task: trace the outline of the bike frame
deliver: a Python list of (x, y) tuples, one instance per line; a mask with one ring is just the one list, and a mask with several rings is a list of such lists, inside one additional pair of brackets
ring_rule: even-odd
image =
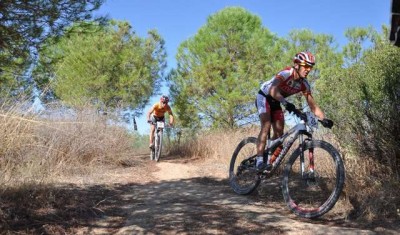
[[(285, 144), (280, 154), (272, 164), (272, 168), (271, 173), (277, 169), (284, 159), (287, 153), (297, 139), (299, 139), (299, 145), (300, 151), (303, 147), (302, 145), (304, 141), (304, 134), (309, 138), (307, 139), (312, 139), (312, 135), (307, 129), (306, 123), (302, 119), (301, 121), (280, 137), (274, 140), (268, 140), (267, 146), (264, 152), (264, 155), (268, 154), (270, 150), (274, 150), (278, 146), (284, 142), (288, 137), (289, 139)], [(304, 155), (302, 150), (300, 158), (301, 162), (301, 168), (302, 176), (304, 176)], [(311, 151), (310, 156), (310, 166), (313, 167), (313, 162), (312, 153)]]

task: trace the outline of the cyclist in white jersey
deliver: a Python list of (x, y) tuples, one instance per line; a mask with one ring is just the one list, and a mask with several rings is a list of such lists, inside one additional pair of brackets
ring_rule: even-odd
[(284, 117), (282, 109), (280, 105), (281, 103), (289, 112), (293, 112), (296, 109), (294, 105), (286, 100), (285, 98), (289, 96), (300, 92), (304, 95), (309, 106), (312, 112), (322, 121), (322, 125), (329, 128), (333, 127), (333, 121), (326, 118), (324, 113), (315, 102), (311, 94), (310, 86), (306, 78), (315, 64), (315, 57), (309, 52), (301, 52), (296, 54), (293, 60), (294, 64), (292, 67), (287, 67), (279, 72), (270, 80), (262, 84), (256, 98), (256, 106), (258, 111), (261, 124), (261, 128), (258, 137), (256, 164), (259, 171), (268, 170), (271, 168), (271, 164), (279, 154), (283, 146), (278, 147), (270, 159), (264, 159), (263, 154), (271, 126), (273, 129), (273, 136), (270, 138), (274, 139), (283, 135), (284, 125)]

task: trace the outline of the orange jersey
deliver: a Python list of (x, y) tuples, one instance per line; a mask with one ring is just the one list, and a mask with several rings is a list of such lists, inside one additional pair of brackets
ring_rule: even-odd
[(162, 108), (160, 103), (156, 103), (155, 105), (154, 103), (152, 110), (153, 108), (153, 112), (154, 116), (158, 117), (160, 118), (165, 116), (163, 115), (167, 112), (171, 115), (172, 115), (172, 111), (169, 105), (167, 104), (163, 107)]

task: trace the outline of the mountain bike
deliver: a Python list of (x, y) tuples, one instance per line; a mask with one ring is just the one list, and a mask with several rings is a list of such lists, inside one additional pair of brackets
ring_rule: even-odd
[[(283, 174), (282, 183), (282, 191), (285, 202), (291, 211), (298, 216), (306, 218), (316, 218), (323, 215), (333, 208), (339, 197), (344, 185), (345, 177), (345, 171), (343, 162), (340, 153), (329, 143), (323, 140), (315, 140), (312, 135), (315, 129), (318, 128), (318, 119), (310, 112), (303, 113), (298, 110), (295, 114), (301, 121), (280, 137), (274, 140), (268, 140), (264, 153), (264, 159), (267, 159), (267, 155), (272, 153), (279, 146), (283, 144), (283, 148), (281, 152), (272, 164), (272, 169), (259, 172), (256, 167), (256, 146), (258, 141), (256, 137), (247, 137), (240, 142), (234, 151), (231, 160), (229, 170), (229, 184), (236, 193), (243, 195), (252, 193), (259, 185), (262, 180), (266, 180), (275, 175)], [(297, 140), (298, 147), (292, 152), (283, 169), (279, 168), (291, 148)]]
[(154, 160), (158, 162), (160, 158), (162, 149), (162, 145), (163, 133), (165, 126), (165, 122), (163, 121), (156, 121), (155, 126), (154, 142), (154, 146), (150, 151), (150, 160)]

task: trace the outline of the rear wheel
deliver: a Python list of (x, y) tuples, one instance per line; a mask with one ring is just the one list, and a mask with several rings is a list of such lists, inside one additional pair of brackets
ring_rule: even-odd
[(257, 173), (255, 166), (255, 159), (257, 151), (257, 138), (253, 137), (249, 137), (242, 140), (236, 148), (232, 156), (230, 164), (229, 173), (229, 183), (232, 188), (236, 193), (244, 195), (252, 193), (258, 186), (260, 184), (261, 180)]
[(315, 218), (321, 216), (331, 210), (337, 201), (343, 188), (345, 177), (344, 165), (339, 153), (332, 145), (324, 141), (314, 141), (309, 142), (304, 145), (302, 150), (298, 149), (291, 155), (284, 169), (283, 186), (283, 194), (285, 201), (292, 212), (299, 216), (307, 218)]

